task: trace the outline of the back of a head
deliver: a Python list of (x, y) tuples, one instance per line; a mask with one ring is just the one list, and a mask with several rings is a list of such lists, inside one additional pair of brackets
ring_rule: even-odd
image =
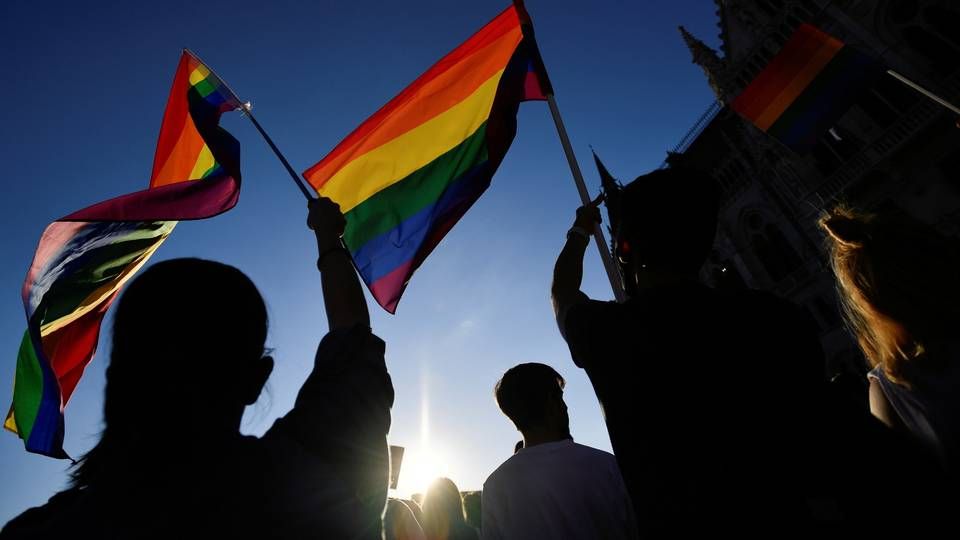
[(565, 384), (564, 378), (551, 367), (541, 363), (524, 363), (507, 370), (495, 386), (495, 398), (500, 409), (514, 424), (522, 432), (542, 427), (547, 418), (549, 401), (561, 397)]
[[(190, 430), (224, 411), (236, 410), (248, 376), (248, 367), (262, 357), (267, 330), (266, 307), (254, 284), (236, 268), (220, 263), (198, 259), (175, 259), (154, 264), (131, 282), (117, 304), (114, 317), (112, 349), (108, 366), (104, 408), (105, 430), (100, 443), (81, 462), (74, 474), (74, 481), (82, 484), (89, 480), (94, 469), (111, 466), (105, 456), (116, 446), (146, 450), (190, 436)], [(175, 424), (181, 434), (173, 438), (161, 428)]]
[(837, 279), (837, 288), (846, 319), (871, 365), (882, 365), (886, 373), (895, 380), (902, 379), (909, 360), (923, 356), (936, 343), (953, 338), (960, 320), (960, 252), (956, 241), (944, 237), (932, 228), (906, 215), (895, 213), (871, 214), (861, 213), (846, 207), (838, 207), (820, 219), (820, 226), (827, 234), (828, 254)]
[(239, 363), (262, 356), (267, 330), (266, 307), (255, 285), (238, 269), (221, 263), (198, 259), (186, 258), (165, 261), (153, 265), (131, 283), (119, 301), (114, 318), (112, 351), (108, 370), (107, 423), (112, 422), (110, 400), (126, 395), (124, 390), (134, 386), (141, 402), (154, 398), (167, 410), (178, 403), (170, 403), (172, 397), (182, 392), (184, 397), (216, 399), (215, 386), (221, 386), (237, 373)]
[(429, 486), (424, 496), (423, 503), (423, 516), (424, 520), (423, 527), (429, 538), (443, 536), (465, 523), (465, 514), (462, 497), (456, 484), (448, 478), (437, 478)]
[(478, 491), (471, 491), (463, 495), (463, 503), (466, 520), (470, 525), (479, 530), (481, 528), (482, 504), (482, 494)]
[(425, 538), (421, 526), (410, 507), (401, 500), (389, 497), (383, 519), (384, 536), (386, 540), (419, 540)]
[(620, 220), (619, 231), (615, 232), (618, 253), (621, 257), (636, 260), (645, 267), (685, 274), (696, 273), (705, 260), (713, 244), (717, 223), (719, 187), (709, 175), (695, 170), (682, 168), (666, 168), (640, 176), (623, 188), (619, 211)]

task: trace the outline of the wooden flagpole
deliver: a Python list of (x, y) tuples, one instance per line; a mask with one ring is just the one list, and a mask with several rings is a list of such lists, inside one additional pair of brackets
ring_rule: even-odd
[(250, 119), (254, 126), (264, 139), (268, 145), (281, 162), (301, 192), (308, 201), (317, 198), (309, 192), (303, 181), (294, 170), (288, 161), (259, 123), (251, 112), (252, 106), (250, 102), (245, 102), (242, 109), (245, 115)]
[(960, 109), (956, 106), (916, 83), (899, 73), (891, 69), (889, 69), (885, 72), (904, 84), (944, 107), (959, 115), (960, 115)]
[(184, 48), (183, 51), (192, 56), (209, 70), (214, 73), (216, 77), (237, 101), (243, 105), (238, 109), (249, 118), (255, 127), (284, 166), (296, 185), (308, 201), (317, 198), (310, 193), (285, 157), (280, 151), (253, 115), (252, 112), (252, 105), (249, 101), (245, 102), (241, 100), (238, 96), (220, 76), (214, 72), (210, 66), (191, 50)]
[[(547, 100), (553, 120), (579, 195), (584, 206), (590, 203), (591, 199), (585, 183), (556, 102), (553, 89), (546, 72), (542, 58), (535, 40), (532, 21), (526, 10), (522, 0), (514, 0), (513, 3), (520, 17), (524, 38), (530, 40), (531, 51), (535, 56), (536, 72)], [(615, 298), (619, 302), (624, 302), (626, 297), (619, 271), (615, 265), (602, 231), (600, 224), (596, 224), (592, 233)]]
[[(552, 92), (546, 95), (548, 103), (556, 128), (583, 206), (590, 203), (591, 199), (587, 189), (578, 163), (574, 153), (554, 96)], [(615, 266), (599, 223), (596, 223), (592, 232), (598, 250), (616, 299), (619, 302), (624, 302), (626, 298), (619, 272)]]

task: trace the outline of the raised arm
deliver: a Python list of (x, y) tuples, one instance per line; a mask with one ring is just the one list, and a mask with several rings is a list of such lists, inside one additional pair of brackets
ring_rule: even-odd
[(590, 241), (590, 231), (602, 220), (598, 206), (602, 200), (602, 196), (577, 210), (575, 222), (567, 234), (567, 240), (555, 264), (551, 294), (555, 314), (557, 318), (573, 304), (582, 300), (583, 295), (580, 291), (583, 273), (583, 258)]
[(366, 302), (360, 281), (354, 268), (349, 253), (343, 245), (342, 238), (345, 225), (345, 219), (338, 205), (327, 198), (320, 198), (308, 202), (309, 213), (307, 224), (315, 232), (318, 249), (318, 258), (317, 265), (320, 272), (325, 307), (330, 331), (351, 328), (358, 325), (370, 326), (370, 320)]

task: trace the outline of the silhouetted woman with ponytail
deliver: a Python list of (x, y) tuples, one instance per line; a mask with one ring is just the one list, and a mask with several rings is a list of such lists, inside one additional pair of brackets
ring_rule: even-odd
[(869, 401), (872, 414), (892, 428), (911, 434), (939, 457), (943, 465), (955, 473), (960, 446), (960, 250), (956, 241), (942, 236), (932, 228), (903, 215), (861, 213), (841, 206), (822, 218), (819, 224), (827, 234), (829, 257), (836, 276), (839, 297), (846, 321), (872, 369), (869, 373)]

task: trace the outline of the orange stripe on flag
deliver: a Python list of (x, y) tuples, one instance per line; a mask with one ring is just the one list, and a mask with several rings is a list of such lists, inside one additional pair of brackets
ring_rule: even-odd
[(491, 43), (476, 51), (417, 89), (406, 101), (395, 108), (385, 118), (381, 119), (377, 128), (355, 142), (306, 172), (306, 178), (318, 190), (341, 169), (352, 161), (429, 121), (447, 111), (472, 95), (478, 88), (504, 68), (523, 37), (519, 27), (515, 27)]
[(732, 103), (732, 108), (753, 122), (775, 100), (777, 96), (805, 66), (820, 47), (828, 40), (829, 36), (810, 25), (803, 24), (768, 64)]
[(816, 77), (817, 75), (843, 46), (841, 41), (831, 38), (820, 46), (807, 63), (757, 117), (754, 123), (761, 131), (766, 131), (776, 120)]

